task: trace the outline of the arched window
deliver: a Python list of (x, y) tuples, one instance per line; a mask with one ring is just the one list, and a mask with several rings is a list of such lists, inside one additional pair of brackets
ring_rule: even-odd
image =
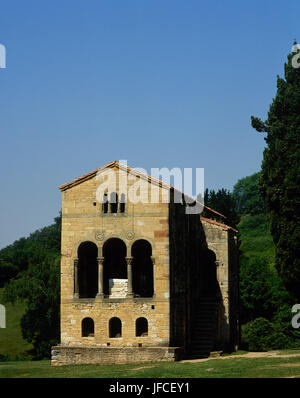
[(125, 212), (125, 208), (126, 198), (124, 193), (122, 193), (120, 199), (120, 213), (124, 213)]
[(106, 192), (103, 196), (103, 201), (102, 205), (103, 213), (107, 213), (108, 211), (108, 196)]
[(82, 337), (94, 337), (94, 322), (92, 318), (84, 318), (82, 321)]
[(118, 338), (122, 337), (122, 324), (120, 319), (116, 317), (114, 317), (110, 319), (109, 324), (109, 337), (112, 338)]
[(148, 241), (141, 239), (133, 243), (132, 250), (132, 255), (133, 259), (132, 266), (132, 273), (133, 293), (142, 297), (152, 297), (154, 292), (153, 271), (153, 263), (151, 257), (152, 253), (152, 249), (151, 245)]
[(106, 192), (103, 196), (102, 206), (102, 210), (104, 214), (108, 213), (108, 209), (110, 205), (110, 213), (119, 213), (117, 212), (123, 213), (125, 212), (126, 198), (125, 194), (123, 192), (120, 196), (120, 200), (118, 199), (118, 195), (116, 192), (112, 192), (109, 197), (109, 199), (108, 200), (108, 195)]
[(96, 245), (92, 242), (87, 241), (80, 244), (78, 251), (78, 268), (79, 266), (78, 273), (79, 295), (80, 298), (93, 298), (97, 294), (98, 288), (98, 269), (97, 258), (98, 250)]
[(117, 213), (118, 207), (118, 196), (116, 192), (112, 192), (110, 196), (110, 205), (111, 213)]
[(148, 336), (148, 322), (146, 318), (141, 317), (136, 320), (136, 335), (137, 337), (141, 337)]
[(103, 249), (104, 263), (103, 274), (104, 294), (109, 295), (109, 279), (127, 279), (127, 267), (126, 256), (127, 250), (126, 245), (121, 239), (115, 238), (111, 238), (104, 243)]

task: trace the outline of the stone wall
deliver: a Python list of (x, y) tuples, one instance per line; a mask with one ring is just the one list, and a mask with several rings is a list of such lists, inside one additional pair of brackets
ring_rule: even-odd
[[(72, 346), (72, 345), (81, 346), (90, 345), (102, 347), (110, 347), (133, 346), (138, 347), (140, 343), (143, 346), (169, 346), (169, 323), (166, 314), (168, 314), (169, 308), (168, 302), (158, 300), (149, 298), (127, 298), (125, 299), (101, 299), (103, 300), (80, 299), (74, 300), (68, 304), (62, 305), (62, 312), (61, 319), (63, 327), (61, 331), (61, 340), (62, 344)], [(122, 325), (122, 334), (120, 338), (109, 337), (109, 320), (114, 317), (120, 318)], [(82, 320), (88, 317), (94, 319), (94, 337), (82, 337), (81, 330)], [(136, 337), (136, 320), (141, 317), (148, 319), (148, 336)]]
[(238, 292), (238, 251), (236, 234), (232, 229), (204, 221), (203, 224), (208, 248), (216, 254), (217, 272), (217, 276), (220, 298), (221, 298), (219, 312), (218, 342), (226, 349), (232, 349), (238, 345), (239, 328), (238, 321), (239, 317)]
[(125, 348), (127, 347), (117, 348), (81, 347), (72, 347), (54, 346), (51, 353), (52, 357), (51, 361), (51, 365), (57, 366), (69, 364), (99, 364), (104, 365), (117, 364), (136, 363), (151, 362), (166, 361), (170, 362), (182, 359), (182, 351), (180, 348), (164, 347), (155, 347)]
[(109, 298), (113, 299), (114, 298), (126, 298), (128, 290), (128, 279), (109, 279)]

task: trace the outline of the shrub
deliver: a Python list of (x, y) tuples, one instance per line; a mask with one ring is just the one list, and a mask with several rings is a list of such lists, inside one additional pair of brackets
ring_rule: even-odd
[(10, 356), (7, 354), (0, 354), (0, 362), (5, 362), (10, 360)]
[(274, 324), (264, 318), (260, 317), (251, 322), (248, 323), (242, 330), (243, 335), (242, 336), (243, 341), (247, 343), (250, 351), (266, 351), (276, 349), (290, 348), (292, 342), (291, 338), (276, 328)]

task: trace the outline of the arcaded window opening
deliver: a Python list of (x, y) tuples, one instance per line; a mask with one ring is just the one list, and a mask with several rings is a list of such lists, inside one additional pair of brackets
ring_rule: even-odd
[(116, 238), (112, 238), (105, 242), (103, 249), (104, 262), (103, 275), (103, 282), (104, 294), (109, 295), (109, 279), (127, 279), (127, 268), (126, 255), (127, 251), (126, 244), (120, 239)]
[(126, 201), (126, 197), (124, 193), (123, 192), (120, 196), (120, 201), (116, 192), (112, 192), (109, 196), (106, 192), (103, 196), (102, 207), (102, 211), (104, 214), (111, 213), (124, 213), (125, 211)]
[(117, 213), (118, 209), (118, 196), (116, 192), (112, 192), (110, 196), (110, 209), (111, 213)]
[(125, 211), (125, 206), (126, 198), (124, 193), (122, 193), (120, 197), (120, 213), (124, 213)]
[(94, 337), (94, 322), (92, 318), (84, 318), (82, 321), (82, 337)]
[(120, 319), (116, 317), (112, 318), (111, 318), (109, 322), (109, 337), (112, 338), (118, 338), (122, 337), (122, 324)]
[(143, 337), (148, 336), (148, 322), (146, 318), (141, 317), (136, 320), (136, 336), (139, 337)]
[(107, 213), (108, 211), (108, 195), (105, 193), (103, 196), (103, 201), (102, 205), (103, 213)]
[(98, 265), (97, 261), (98, 249), (96, 245), (92, 242), (87, 241), (79, 245), (78, 252), (78, 274), (79, 296), (81, 298), (94, 298), (98, 291)]
[(154, 293), (153, 267), (152, 254), (152, 246), (148, 241), (141, 239), (133, 243), (132, 250), (132, 255), (133, 259), (132, 264), (132, 277), (133, 291), (135, 295), (142, 297), (152, 297)]

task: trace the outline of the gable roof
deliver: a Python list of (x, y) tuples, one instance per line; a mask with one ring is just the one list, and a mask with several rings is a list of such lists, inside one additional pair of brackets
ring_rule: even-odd
[[(101, 167), (96, 169), (93, 171), (75, 179), (58, 187), (62, 192), (90, 179), (97, 175), (98, 172), (110, 168), (117, 168), (144, 179), (150, 183), (153, 183), (163, 188), (182, 193), (178, 190), (172, 186), (162, 181), (142, 172), (131, 167), (123, 164), (115, 160)], [(209, 212), (213, 213), (219, 217), (226, 219), (227, 217), (220, 213), (204, 205), (204, 209), (205, 209)], [(217, 223), (224, 226), (228, 228), (227, 224)], [(205, 221), (210, 219), (205, 219)]]

